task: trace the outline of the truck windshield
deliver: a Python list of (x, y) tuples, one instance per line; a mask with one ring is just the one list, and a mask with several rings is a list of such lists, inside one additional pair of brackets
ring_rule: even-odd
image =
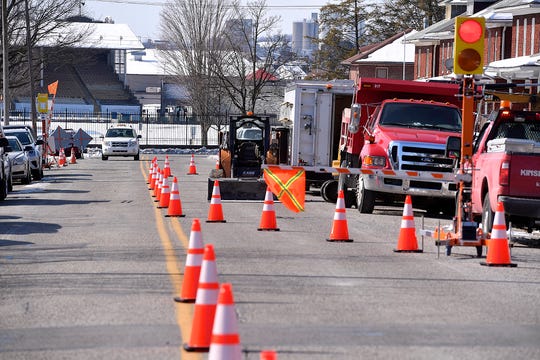
[(414, 128), (431, 128), (444, 131), (450, 131), (461, 132), (461, 117), (458, 109), (451, 107), (428, 104), (394, 103), (386, 103), (382, 111), (380, 125), (385, 126), (400, 126)]

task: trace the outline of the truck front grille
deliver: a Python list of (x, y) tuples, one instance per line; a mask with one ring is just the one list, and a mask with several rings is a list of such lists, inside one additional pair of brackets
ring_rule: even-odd
[(424, 144), (405, 142), (390, 142), (389, 155), (392, 162), (392, 165), (395, 170), (409, 170), (416, 171), (439, 172), (453, 172), (453, 159), (445, 157), (445, 144)]

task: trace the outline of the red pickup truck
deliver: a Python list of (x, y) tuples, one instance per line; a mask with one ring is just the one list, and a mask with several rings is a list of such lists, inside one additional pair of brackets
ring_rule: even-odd
[(471, 197), (472, 201), (472, 214), (477, 220), (481, 218), (483, 230), (490, 232), (492, 227), (494, 212), (498, 201), (502, 202), (508, 219), (514, 225), (527, 228), (529, 232), (540, 226), (540, 111), (515, 111), (505, 106), (491, 113), (487, 121), (479, 133), (473, 149), (472, 165), (474, 169), (473, 173)]

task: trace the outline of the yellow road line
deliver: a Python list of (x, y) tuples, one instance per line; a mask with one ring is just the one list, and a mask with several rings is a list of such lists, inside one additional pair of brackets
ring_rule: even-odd
[[(175, 253), (173, 245), (167, 231), (161, 210), (156, 207), (154, 211), (156, 221), (156, 225), (162, 244), (166, 262), (166, 267), (172, 283), (175, 295), (179, 295), (181, 291), (181, 284), (183, 280), (183, 276), (179, 270), (180, 266)], [(193, 316), (193, 305), (184, 303), (175, 303), (176, 315), (176, 320), (181, 332), (182, 343), (188, 342), (188, 337), (191, 333), (191, 328)], [(189, 245), (188, 240), (182, 229), (180, 224), (176, 218), (171, 218), (174, 230), (186, 251)], [(202, 355), (200, 354), (187, 352), (182, 349), (182, 360), (202, 360)], [(146, 161), (140, 161), (140, 167), (146, 181), (148, 168), (143, 165)]]

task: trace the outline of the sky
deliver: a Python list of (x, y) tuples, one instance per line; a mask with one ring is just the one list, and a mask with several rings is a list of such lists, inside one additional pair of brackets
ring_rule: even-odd
[[(81, 13), (94, 19), (103, 21), (108, 15), (113, 19), (115, 23), (124, 23), (129, 25), (133, 32), (143, 40), (150, 38), (155, 40), (161, 38), (159, 29), (160, 15), (162, 6), (167, 0), (80, 0), (83, 4)], [(292, 34), (292, 23), (306, 19), (310, 19), (313, 12), (319, 13), (319, 8), (332, 1), (328, 0), (265, 0), (270, 14), (281, 16), (282, 20), (281, 29), (284, 34)], [(246, 0), (241, 2), (245, 4)]]

